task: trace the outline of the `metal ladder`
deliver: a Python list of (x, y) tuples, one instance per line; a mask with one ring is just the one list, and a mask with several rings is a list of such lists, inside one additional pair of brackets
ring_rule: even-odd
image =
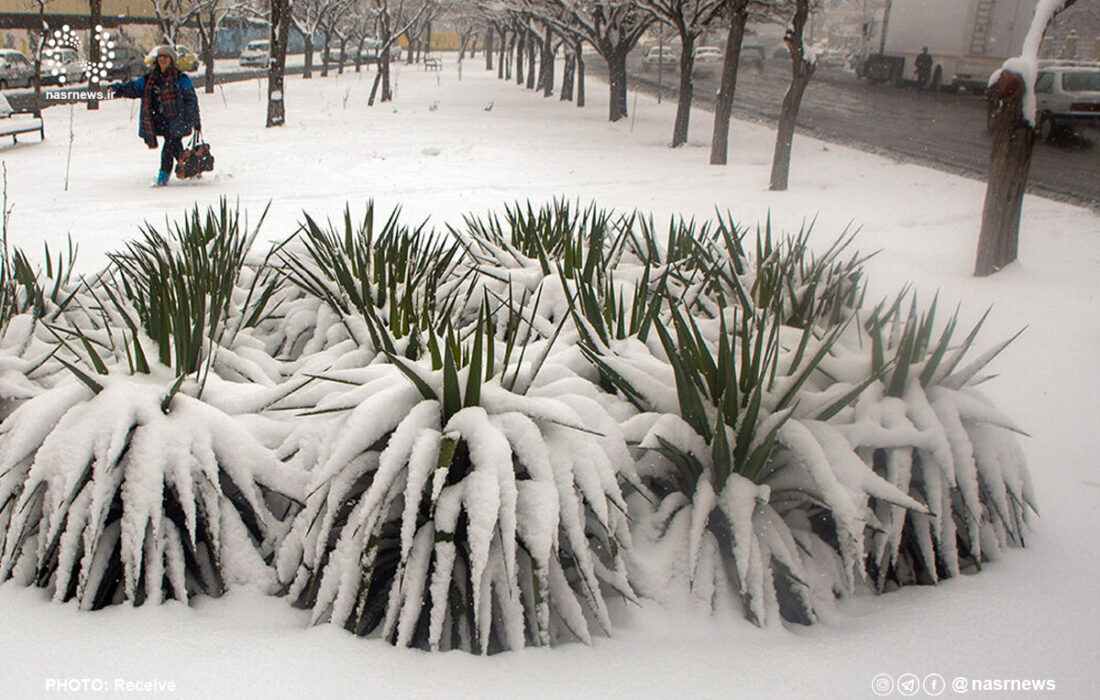
[(993, 16), (996, 0), (978, 0), (970, 45), (970, 55), (985, 55), (987, 51), (990, 32), (992, 25)]

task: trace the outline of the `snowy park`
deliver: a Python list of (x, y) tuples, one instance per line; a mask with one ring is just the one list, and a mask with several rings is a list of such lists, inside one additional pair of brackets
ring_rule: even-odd
[[(373, 72), (285, 79), (286, 124), (265, 130), (266, 81), (230, 82), (199, 96), (204, 134), (217, 158), (213, 173), (153, 189), (158, 157), (140, 142), (137, 99), (46, 109), (45, 139), (3, 145), (7, 244), (40, 268), (79, 248), (68, 284), (78, 301), (38, 326), (16, 313), (0, 337), (0, 397), (19, 405), (0, 428), (0, 498), (7, 537), (0, 558), (2, 697), (55, 697), (59, 681), (92, 679), (80, 693), (119, 697), (118, 680), (163, 697), (873, 698), (876, 676), (966, 682), (967, 697), (1001, 697), (992, 681), (1035, 680), (1054, 690), (1033, 697), (1091, 698), (1096, 681), (1100, 548), (1094, 534), (1100, 499), (1096, 348), (1100, 338), (1098, 213), (1028, 194), (1023, 205), (1018, 262), (988, 278), (972, 276), (986, 183), (795, 135), (788, 191), (768, 191), (775, 127), (734, 120), (727, 166), (709, 166), (711, 113), (696, 111), (686, 146), (667, 148), (677, 105), (629, 92), (629, 117), (609, 124), (607, 85), (590, 79), (587, 107), (534, 93), (450, 54), (439, 72), (393, 64), (394, 100), (367, 106)], [(158, 361), (156, 334), (133, 325), (98, 288), (100, 271), (137, 257), (150, 229), (167, 237), (195, 209), (237, 212), (243, 241), (257, 231), (226, 304), (226, 335), (198, 342), (196, 373), (174, 382), (181, 345)], [(389, 260), (388, 219), (396, 218), (428, 262), (417, 284), (390, 284), (376, 267), (359, 303), (338, 273), (359, 263), (341, 242), (373, 210), (373, 266)], [(588, 219), (589, 206), (608, 213), (606, 238), (569, 240), (556, 253), (516, 232), (538, 216)], [(770, 231), (776, 259), (803, 256), (773, 326), (759, 296), (769, 267), (757, 244)], [(109, 590), (89, 534), (111, 519), (110, 482), (126, 505), (115, 529), (120, 583)], [(14, 474), (41, 485), (42, 524), (27, 538), (11, 534), (35, 500)], [(772, 382), (744, 374), (755, 338), (771, 350)], [(91, 482), (79, 497), (64, 460), (85, 451)], [(401, 561), (384, 582), (359, 567), (388, 553)], [(415, 331), (429, 298), (455, 320)], [(178, 518), (161, 505), (161, 480), (172, 485)], [(819, 284), (837, 295), (797, 310)], [(65, 508), (90, 520), (85, 531), (62, 523)], [(713, 360), (712, 382), (682, 377)], [(460, 483), (445, 473), (463, 460), (473, 466)], [(182, 476), (191, 449), (204, 479)], [(807, 231), (806, 252), (779, 243)], [(941, 485), (930, 464), (954, 464)], [(118, 270), (156, 285), (136, 264)], [(698, 483), (669, 486), (696, 467)], [(40, 572), (54, 547), (57, 571)]]

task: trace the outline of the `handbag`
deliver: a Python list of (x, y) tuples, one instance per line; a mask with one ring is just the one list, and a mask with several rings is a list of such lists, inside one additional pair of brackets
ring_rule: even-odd
[(184, 179), (201, 176), (201, 173), (213, 170), (214, 166), (214, 158), (209, 144), (202, 140), (200, 131), (195, 130), (193, 134), (189, 146), (181, 151), (178, 156), (175, 171), (177, 178)]

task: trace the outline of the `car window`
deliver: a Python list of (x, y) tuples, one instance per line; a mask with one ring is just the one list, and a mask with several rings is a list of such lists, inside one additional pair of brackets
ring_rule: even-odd
[(1054, 73), (1040, 73), (1037, 79), (1035, 89), (1036, 93), (1049, 93), (1052, 89)]
[(1063, 89), (1068, 92), (1100, 91), (1100, 71), (1094, 72), (1075, 72), (1063, 74)]

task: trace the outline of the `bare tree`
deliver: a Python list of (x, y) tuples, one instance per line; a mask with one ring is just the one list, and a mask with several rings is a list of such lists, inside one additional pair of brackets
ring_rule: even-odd
[(329, 64), (331, 56), (331, 45), (333, 37), (337, 38), (340, 42), (340, 50), (338, 72), (342, 74), (346, 56), (347, 46), (347, 32), (340, 29), (347, 14), (351, 8), (354, 0), (328, 0), (327, 7), (322, 14), (319, 26), (325, 41), (322, 59), (321, 77), (327, 77)]
[(196, 20), (200, 43), (200, 54), (205, 67), (204, 92), (211, 95), (214, 91), (215, 76), (214, 67), (214, 49), (218, 30), (225, 19), (233, 14), (241, 12), (248, 6), (246, 2), (229, 0), (204, 0), (201, 4), (200, 10), (196, 15)]
[[(402, 34), (408, 35), (412, 28), (422, 22), (424, 16), (439, 9), (432, 0), (396, 0), (371, 0), (376, 17), (377, 39), (379, 43), (377, 62), (378, 70), (368, 100), (368, 105), (373, 106), (378, 91), (381, 86), (381, 102), (392, 101), (392, 94), (390, 82), (390, 63), (391, 49)], [(412, 43), (410, 39), (409, 46), (411, 54)]]
[[(303, 79), (311, 79), (313, 69), (314, 37), (318, 31), (325, 16), (334, 0), (294, 0), (291, 19), (295, 28), (304, 36), (305, 50)], [(327, 55), (327, 41), (326, 43), (326, 57)]]
[(645, 31), (655, 19), (653, 13), (630, 0), (542, 0), (537, 4), (532, 4), (531, 11), (538, 13), (540, 18), (550, 23), (564, 36), (572, 36), (591, 44), (607, 62), (609, 79), (609, 121), (616, 122), (628, 116), (626, 57)]
[(163, 42), (174, 47), (179, 43), (179, 32), (186, 25), (192, 22), (205, 7), (207, 2), (200, 0), (151, 0), (162, 38)]
[(1043, 34), (1055, 15), (1074, 4), (1076, 0), (1042, 0), (1037, 8), (1025, 40), (1021, 57), (1007, 61), (992, 83), (987, 97), (998, 105), (994, 120), (989, 174), (974, 272), (975, 276), (989, 276), (1017, 259), (1020, 218), (1035, 138), (1035, 115), (1024, 112), (1024, 97), (1033, 86), (1035, 78), (1034, 71)]
[(647, 8), (662, 22), (669, 25), (677, 31), (681, 40), (680, 73), (677, 112), (670, 146), (676, 148), (687, 142), (691, 107), (694, 89), (693, 80), (695, 41), (715, 18), (725, 4), (725, 0), (638, 0), (639, 5)]
[(366, 40), (373, 37), (376, 20), (374, 13), (370, 11), (361, 0), (352, 5), (345, 19), (345, 31), (348, 41), (354, 43), (355, 47), (354, 66), (357, 73), (361, 72), (363, 56)]
[(805, 90), (815, 70), (815, 64), (812, 56), (807, 57), (803, 40), (805, 28), (809, 19), (811, 0), (794, 0), (794, 10), (791, 24), (785, 35), (785, 42), (789, 50), (792, 63), (792, 80), (783, 101), (779, 119), (769, 188), (774, 191), (786, 190), (788, 186), (791, 153), (797, 116)]
[(34, 116), (41, 118), (43, 105), (42, 90), (42, 54), (46, 44), (49, 26), (45, 19), (45, 8), (54, 0), (33, 0), (33, 4), (37, 7), (39, 19), (39, 27), (35, 44), (36, 48), (34, 54)]
[(728, 24), (727, 38), (719, 89), (716, 100), (710, 159), (711, 165), (725, 165), (727, 161), (729, 128), (736, 87), (740, 53), (747, 23), (750, 18), (766, 21), (775, 3), (784, 0), (724, 0), (721, 12)]

